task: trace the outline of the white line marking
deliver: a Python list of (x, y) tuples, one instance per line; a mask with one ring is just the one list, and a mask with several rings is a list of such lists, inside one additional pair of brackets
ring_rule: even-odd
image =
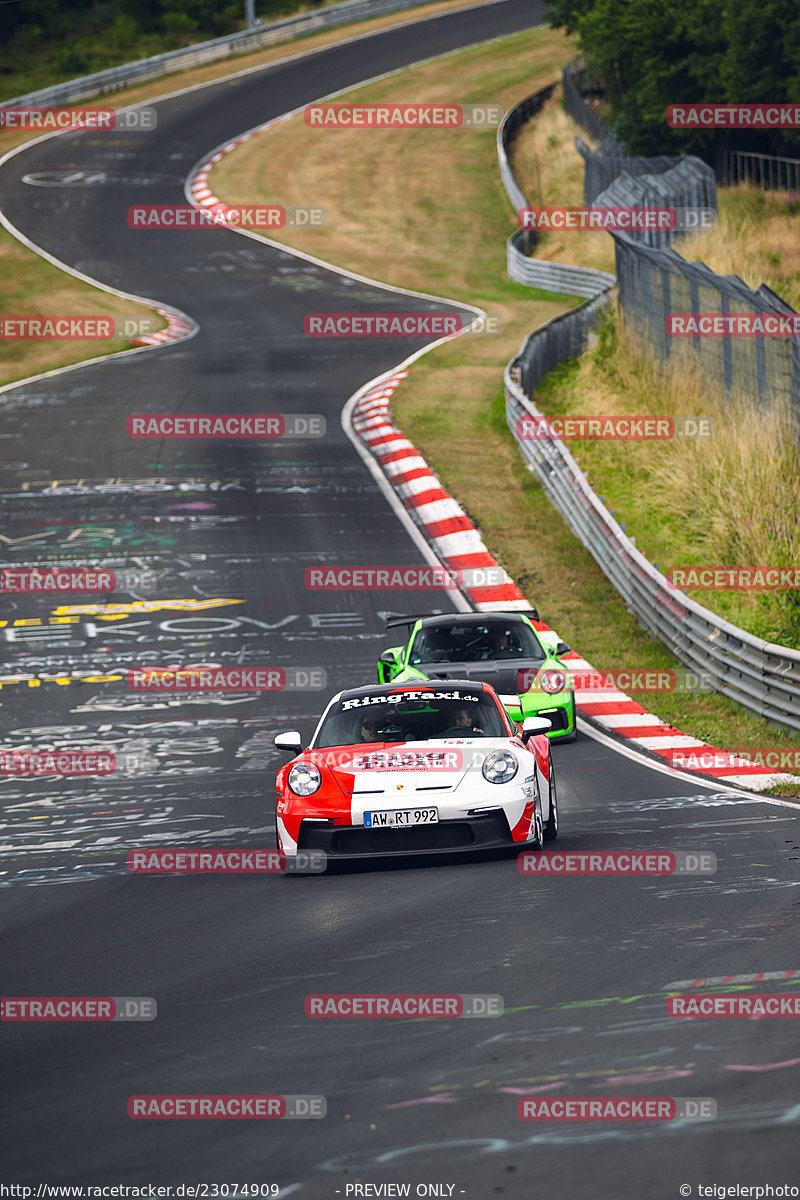
[(621, 743), (590, 725), (579, 716), (576, 723), (579, 730), (601, 744), (638, 763), (655, 771), (712, 791), (730, 790), (733, 794), (750, 801), (770, 804), (800, 811), (800, 800), (794, 801), (776, 797), (768, 797), (756, 792), (744, 791), (737, 787), (733, 787), (724, 779), (708, 779), (676, 769), (656, 761), (638, 751), (632, 746)]

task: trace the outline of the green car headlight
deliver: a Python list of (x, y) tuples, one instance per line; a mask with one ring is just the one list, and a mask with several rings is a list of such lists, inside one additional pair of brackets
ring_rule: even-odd
[(547, 669), (541, 672), (540, 685), (543, 691), (549, 694), (556, 694), (564, 690), (566, 683), (566, 672), (559, 669)]

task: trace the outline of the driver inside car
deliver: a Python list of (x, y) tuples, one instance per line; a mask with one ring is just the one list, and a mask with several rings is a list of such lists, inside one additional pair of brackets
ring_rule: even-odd
[(475, 734), (483, 734), (484, 730), (474, 724), (472, 716), (467, 708), (458, 708), (451, 713), (452, 724), (440, 734), (443, 737), (468, 737)]
[(407, 739), (407, 730), (386, 714), (381, 715), (367, 712), (362, 719), (359, 729), (359, 741), (366, 743), (385, 742), (401, 742)]

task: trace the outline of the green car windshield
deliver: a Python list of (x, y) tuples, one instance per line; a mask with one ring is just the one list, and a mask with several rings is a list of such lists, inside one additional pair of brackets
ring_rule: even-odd
[(520, 659), (544, 661), (546, 653), (534, 632), (523, 622), (504, 622), (500, 620), (489, 620), (480, 623), (466, 622), (422, 627), (414, 638), (408, 662), (414, 666), (437, 663), (476, 662), (487, 660)]
[(314, 742), (314, 749), (363, 743), (391, 743), (434, 740), (442, 738), (507, 737), (508, 733), (495, 701), (481, 690), (460, 693), (452, 690), (445, 693), (409, 690), (345, 699), (329, 711)]

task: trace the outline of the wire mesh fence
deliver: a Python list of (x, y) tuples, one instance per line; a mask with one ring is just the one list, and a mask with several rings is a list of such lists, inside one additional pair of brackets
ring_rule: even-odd
[(724, 186), (731, 186), (741, 183), (750, 183), (764, 190), (784, 190), (792, 194), (800, 194), (800, 159), (772, 156), (746, 151), (724, 151), (722, 158), (721, 180)]
[[(752, 335), (753, 322), (728, 320), (716, 324), (731, 330), (717, 335), (704, 333), (702, 327), (712, 328), (710, 319), (700, 322), (698, 314), (719, 314), (730, 319), (738, 315), (796, 316), (790, 306), (763, 284), (754, 292), (737, 275), (719, 276), (701, 262), (688, 262), (672, 249), (653, 249), (621, 234), (614, 234), (619, 304), (627, 324), (649, 343), (657, 355), (666, 362), (680, 344), (691, 346), (705, 371), (729, 392), (734, 388), (761, 401), (790, 401), (800, 415), (800, 337)], [(764, 327), (780, 326), (780, 321), (764, 322)], [(680, 330), (697, 329), (689, 335)]]
[[(532, 397), (537, 384), (554, 367), (585, 350), (611, 296), (610, 288), (531, 333), (505, 372), (507, 421), (524, 458), (554, 504), (645, 629), (655, 635), (687, 667), (705, 673), (715, 691), (737, 702), (751, 713), (789, 730), (800, 732), (800, 650), (767, 642), (729, 623), (675, 589), (644, 556), (591, 487), (563, 441), (530, 439), (521, 432), (521, 422), (543, 418)], [(627, 320), (647, 338), (658, 356), (667, 361), (677, 344), (667, 331), (667, 319), (676, 312), (738, 314), (791, 315), (793, 310), (764, 285), (755, 292), (736, 276), (718, 276), (701, 262), (689, 263), (672, 249), (649, 246), (642, 239), (614, 233), (619, 304)], [(736, 386), (762, 398), (789, 395), (796, 405), (800, 396), (800, 338), (705, 338), (698, 335), (688, 339), (704, 364), (728, 389)], [(676, 164), (657, 176), (667, 188)], [(708, 186), (708, 173), (699, 172), (697, 187)], [(576, 81), (565, 72), (565, 97)], [(638, 178), (629, 174), (623, 185), (632, 189)], [(646, 172), (639, 172), (638, 183), (647, 188)], [(568, 106), (574, 117), (576, 105), (574, 94)], [(507, 186), (517, 187), (509, 168)], [(600, 118), (590, 110), (592, 123)]]

